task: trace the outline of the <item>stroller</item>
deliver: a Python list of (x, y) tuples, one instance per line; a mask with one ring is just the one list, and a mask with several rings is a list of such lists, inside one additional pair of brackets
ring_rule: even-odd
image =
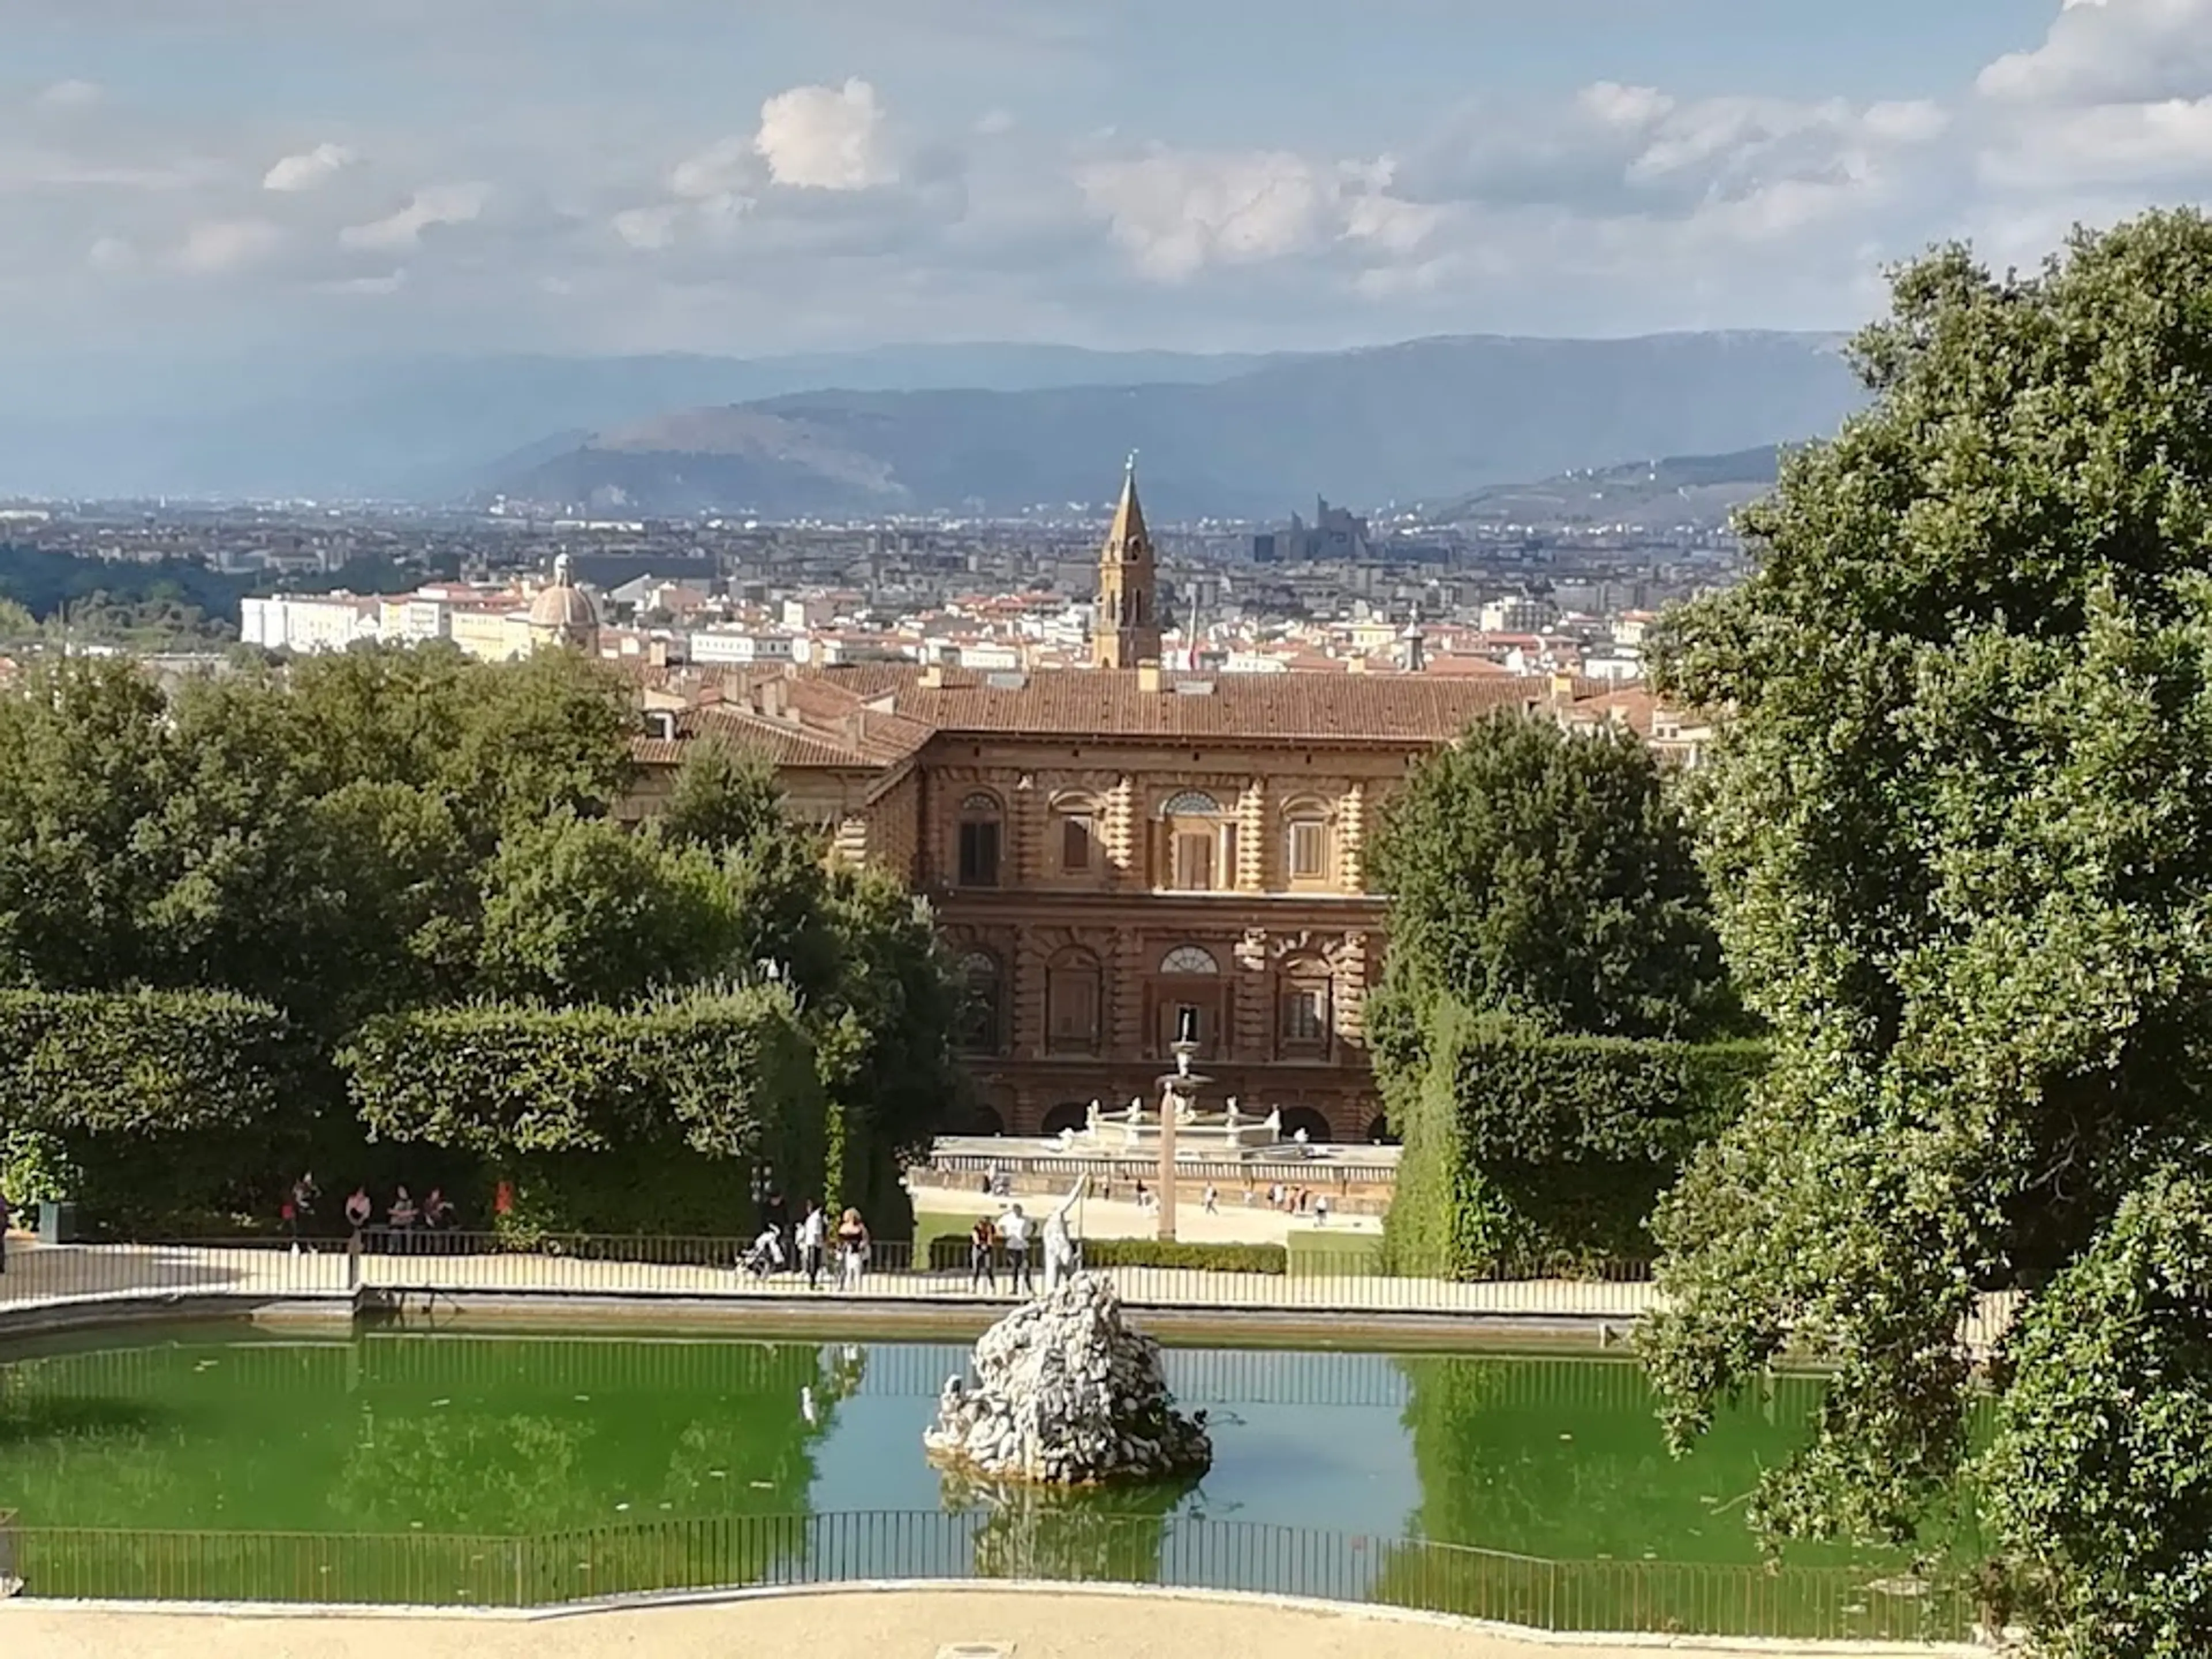
[(757, 1279), (764, 1279), (783, 1269), (786, 1264), (786, 1255), (781, 1235), (773, 1229), (764, 1231), (756, 1239), (738, 1264), (739, 1269)]

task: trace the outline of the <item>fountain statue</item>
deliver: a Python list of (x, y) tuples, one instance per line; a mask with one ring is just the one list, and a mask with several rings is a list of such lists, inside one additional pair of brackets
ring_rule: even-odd
[(1094, 1138), (1100, 1133), (1102, 1120), (1101, 1102), (1094, 1097), (1089, 1103), (1085, 1121), (1085, 1132)]
[(1225, 1127), (1233, 1133), (1240, 1126), (1240, 1117), (1237, 1097), (1232, 1095), (1227, 1097)]
[(1076, 1259), (1076, 1247), (1067, 1223), (1068, 1212), (1085, 1192), (1089, 1178), (1079, 1178), (1066, 1195), (1046, 1218), (1042, 1231), (1044, 1273), (1043, 1285), (1045, 1295), (1051, 1295), (1060, 1281), (1073, 1273)]
[(1125, 1121), (1131, 1126), (1135, 1126), (1142, 1121), (1142, 1101), (1140, 1097), (1133, 1097), (1125, 1115)]
[(972, 1361), (973, 1384), (954, 1376), (944, 1386), (936, 1421), (923, 1435), (929, 1457), (955, 1480), (1065, 1486), (1152, 1482), (1199, 1474), (1210, 1466), (1212, 1449), (1201, 1413), (1188, 1417), (1177, 1411), (1164, 1382), (1157, 1341), (1127, 1327), (1112, 1284), (1097, 1273), (1076, 1273), (1009, 1313), (976, 1342)]
[(1281, 1139), (1282, 1123), (1281, 1109), (1278, 1106), (1271, 1110), (1264, 1122), (1265, 1128), (1278, 1139)]

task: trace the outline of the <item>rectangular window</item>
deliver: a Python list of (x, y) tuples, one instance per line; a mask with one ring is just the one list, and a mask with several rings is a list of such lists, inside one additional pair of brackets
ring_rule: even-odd
[(1286, 1042), (1318, 1044), (1327, 1037), (1327, 990), (1319, 987), (1296, 987), (1285, 993), (1282, 1009), (1282, 1035)]
[(1291, 877), (1295, 880), (1317, 880), (1327, 877), (1327, 825), (1319, 820), (1291, 823), (1289, 836), (1289, 863)]
[(1096, 1053), (1099, 1045), (1099, 986), (1097, 975), (1083, 970), (1064, 970), (1052, 974), (1048, 988), (1049, 1018), (1048, 1038), (1049, 1050), (1057, 1053)]
[(959, 827), (958, 857), (958, 882), (963, 886), (994, 887), (999, 884), (1000, 848), (1000, 824), (994, 821), (963, 822)]
[(1208, 891), (1214, 887), (1215, 836), (1212, 830), (1177, 831), (1173, 839), (1172, 887), (1188, 891)]
[(1092, 818), (1087, 815), (1070, 815), (1062, 819), (1061, 869), (1064, 873), (1083, 873), (1091, 870), (1095, 842), (1095, 829)]

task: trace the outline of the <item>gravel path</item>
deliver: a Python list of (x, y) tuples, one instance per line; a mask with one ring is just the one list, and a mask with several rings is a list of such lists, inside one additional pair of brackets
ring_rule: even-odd
[(0, 1650), (14, 1659), (202, 1659), (204, 1655), (250, 1655), (254, 1659), (728, 1659), (759, 1655), (866, 1655), (870, 1659), (939, 1659), (943, 1649), (971, 1644), (1010, 1650), (1007, 1659), (1641, 1659), (1657, 1652), (1688, 1656), (1848, 1652), (1864, 1659), (1923, 1659), (1966, 1649), (1660, 1645), (1525, 1640), (1479, 1630), (1334, 1612), (1156, 1596), (983, 1589), (808, 1595), (717, 1605), (618, 1610), (536, 1620), (398, 1615), (228, 1615), (74, 1608), (20, 1600), (0, 1605)]

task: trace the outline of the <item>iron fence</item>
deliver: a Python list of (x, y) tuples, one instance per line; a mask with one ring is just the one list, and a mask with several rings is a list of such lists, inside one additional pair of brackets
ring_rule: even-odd
[(1831, 1640), (1960, 1640), (1968, 1634), (1973, 1608), (1959, 1583), (1860, 1567), (1543, 1559), (1433, 1542), (1182, 1516), (1149, 1517), (1049, 1505), (974, 1511), (726, 1516), (655, 1521), (521, 1538), (88, 1529), (0, 1524), (0, 1544), (32, 1597), (537, 1607), (653, 1593), (864, 1582), (988, 1580), (1112, 1583), (1258, 1593), (1453, 1614), (1559, 1632)]

